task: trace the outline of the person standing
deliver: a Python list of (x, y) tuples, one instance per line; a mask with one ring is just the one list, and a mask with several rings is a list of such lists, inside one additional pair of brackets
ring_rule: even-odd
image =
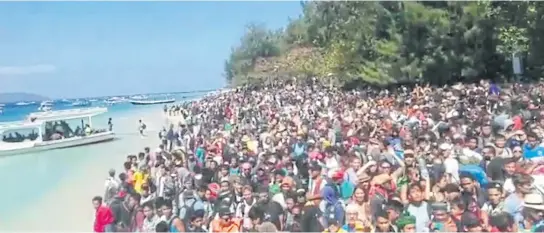
[(113, 232), (113, 227), (114, 217), (111, 209), (105, 205), (103, 204), (103, 200), (101, 196), (97, 196), (92, 199), (93, 206), (96, 210), (95, 215), (94, 228), (94, 232)]
[(119, 189), (120, 184), (118, 180), (115, 177), (116, 173), (114, 169), (110, 169), (108, 173), (108, 177), (105, 182), (105, 190), (104, 201), (107, 205), (108, 204), (113, 200)]
[(139, 132), (141, 137), (144, 137), (145, 136), (144, 132), (146, 128), (146, 125), (142, 120), (141, 118), (139, 121)]
[(108, 123), (109, 131), (112, 131), (113, 129), (112, 118), (109, 118)]

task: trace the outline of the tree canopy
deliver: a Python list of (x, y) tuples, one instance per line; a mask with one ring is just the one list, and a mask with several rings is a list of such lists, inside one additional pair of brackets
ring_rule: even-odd
[(344, 84), (352, 82), (360, 82), (374, 84), (389, 84), (403, 82), (424, 82), (441, 85), (461, 80), (472, 81), (482, 79), (510, 79), (514, 76), (511, 63), (514, 53), (523, 56), (524, 76), (533, 79), (540, 79), (544, 70), (544, 2), (454, 1), (413, 1), (393, 2), (349, 1), (341, 2), (309, 1), (301, 2), (302, 14), (280, 30), (269, 29), (263, 24), (250, 24), (239, 45), (233, 48), (230, 56), (225, 63), (225, 79), (233, 85), (290, 77), (316, 77)]

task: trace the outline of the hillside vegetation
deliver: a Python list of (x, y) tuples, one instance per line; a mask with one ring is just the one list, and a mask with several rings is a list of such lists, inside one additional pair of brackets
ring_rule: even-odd
[(523, 57), (524, 77), (540, 79), (544, 69), (544, 2), (506, 2), (476, 1), (472, 2), (444, 1), (399, 2), (385, 1), (381, 2), (359, 1), (337, 2), (312, 1), (301, 3), (304, 13), (298, 18), (294, 19), (282, 30), (269, 29), (263, 24), (250, 24), (241, 40), (225, 63), (225, 79), (233, 85), (261, 82), (277, 78), (298, 77), (316, 77), (340, 84), (359, 82), (377, 84), (388, 84), (402, 82), (427, 82), (440, 85), (463, 79), (468, 81), (485, 78), (500, 79), (512, 78), (512, 54), (517, 53)]

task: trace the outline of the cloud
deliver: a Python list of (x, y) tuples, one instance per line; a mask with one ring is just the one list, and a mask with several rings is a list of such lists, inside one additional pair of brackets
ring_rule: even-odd
[(0, 66), (0, 76), (5, 75), (25, 75), (43, 73), (49, 73), (54, 72), (58, 69), (55, 66), (51, 65), (31, 65), (29, 66)]

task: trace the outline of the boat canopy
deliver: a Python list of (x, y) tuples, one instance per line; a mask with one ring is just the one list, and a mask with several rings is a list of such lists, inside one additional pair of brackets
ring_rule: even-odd
[(92, 108), (86, 108), (76, 109), (62, 110), (46, 112), (41, 112), (33, 113), (29, 114), (27, 119), (31, 121), (50, 121), (65, 120), (81, 118), (90, 117), (105, 113), (107, 112), (107, 108), (103, 107), (96, 107)]
[(30, 129), (40, 128), (42, 126), (43, 122), (32, 122), (20, 121), (16, 121), (14, 122), (6, 122), (0, 123), (0, 133), (2, 133), (7, 130)]

